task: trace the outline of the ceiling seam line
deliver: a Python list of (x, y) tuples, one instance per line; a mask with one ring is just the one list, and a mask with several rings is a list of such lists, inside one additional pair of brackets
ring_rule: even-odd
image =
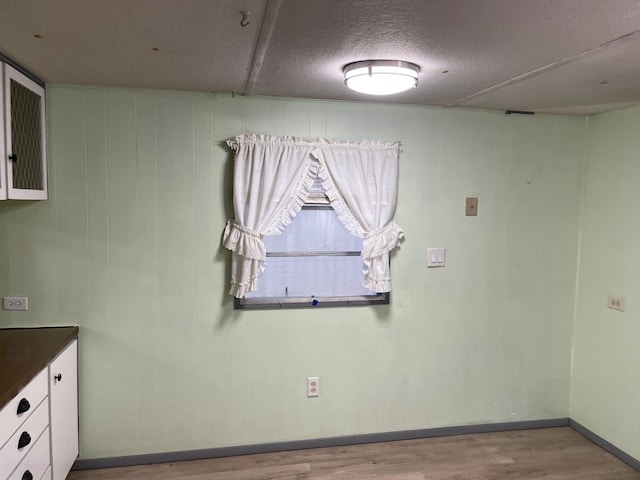
[(559, 60), (526, 73), (522, 74), (490, 87), (462, 98), (444, 106), (451, 107), (457, 106), (465, 102), (509, 86), (536, 76), (573, 62), (585, 56), (607, 48), (620, 41), (636, 35), (640, 33), (640, 29), (608, 41), (597, 46), (581, 52), (575, 55)]
[(277, 18), (280, 5), (280, 0), (268, 0), (263, 17), (260, 31), (254, 52), (249, 73), (243, 94), (248, 96), (252, 94), (254, 88), (256, 83), (267, 51)]

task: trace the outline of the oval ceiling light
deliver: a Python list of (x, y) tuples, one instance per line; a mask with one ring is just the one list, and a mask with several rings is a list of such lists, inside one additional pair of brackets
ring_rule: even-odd
[(344, 67), (345, 84), (351, 89), (361, 93), (373, 95), (388, 95), (402, 92), (416, 87), (418, 83), (418, 76), (420, 69), (417, 65), (408, 62), (393, 60), (368, 60), (366, 61), (360, 61), (349, 64)]

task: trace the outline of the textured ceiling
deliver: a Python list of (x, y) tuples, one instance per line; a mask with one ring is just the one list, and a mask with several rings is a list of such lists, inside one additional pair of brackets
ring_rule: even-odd
[[(568, 113), (594, 113), (640, 103), (640, 4), (638, 0), (10, 0), (0, 0), (0, 52), (48, 82), (114, 85), (330, 99), (372, 101)], [(342, 68), (349, 62), (370, 59), (395, 59), (413, 62), (422, 68), (418, 88), (396, 96), (380, 98), (351, 92), (344, 86)], [(242, 11), (249, 11), (249, 25), (241, 28)]]

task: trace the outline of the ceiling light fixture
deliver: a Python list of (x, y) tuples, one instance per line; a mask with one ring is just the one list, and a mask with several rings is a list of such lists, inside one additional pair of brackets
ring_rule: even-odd
[(408, 62), (393, 60), (369, 60), (365, 61), (359, 61), (346, 65), (343, 70), (345, 78), (345, 84), (351, 89), (358, 92), (373, 95), (388, 95), (402, 92), (416, 87), (418, 83), (418, 76), (420, 69), (417, 65)]

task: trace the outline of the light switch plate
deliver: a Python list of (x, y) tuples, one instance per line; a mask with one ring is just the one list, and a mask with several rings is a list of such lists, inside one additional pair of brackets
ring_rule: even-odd
[(28, 310), (28, 297), (3, 297), (3, 309), (13, 311), (24, 311)]
[(446, 248), (427, 248), (427, 267), (431, 268), (434, 267), (445, 267)]

